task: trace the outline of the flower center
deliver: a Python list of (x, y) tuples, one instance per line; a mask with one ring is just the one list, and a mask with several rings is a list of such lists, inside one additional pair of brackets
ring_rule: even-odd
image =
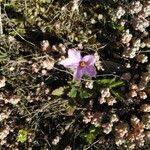
[(79, 64), (80, 67), (83, 68), (87, 66), (87, 63), (84, 61), (80, 61)]

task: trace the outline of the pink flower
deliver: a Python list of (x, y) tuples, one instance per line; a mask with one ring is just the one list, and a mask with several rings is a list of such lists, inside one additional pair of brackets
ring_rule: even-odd
[(65, 58), (67, 59), (61, 61), (60, 64), (67, 68), (72, 68), (74, 71), (74, 79), (79, 80), (81, 79), (83, 75), (86, 75), (91, 77), (95, 77), (96, 75), (96, 70), (94, 66), (95, 60), (95, 59), (94, 55), (87, 55), (83, 57), (81, 56), (80, 52), (74, 49), (69, 49), (68, 52), (68, 58)]

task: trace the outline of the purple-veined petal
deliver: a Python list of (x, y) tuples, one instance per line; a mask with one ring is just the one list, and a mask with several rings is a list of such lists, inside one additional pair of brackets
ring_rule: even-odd
[(80, 80), (82, 78), (83, 74), (82, 68), (79, 67), (75, 70), (74, 75), (74, 79), (76, 80)]
[(94, 65), (96, 60), (94, 56), (95, 55), (87, 55), (83, 57), (82, 60), (83, 61), (87, 62), (89, 66)]
[(71, 59), (77, 59), (75, 60), (79, 62), (81, 60), (81, 56), (80, 51), (78, 51), (74, 49), (69, 49), (68, 52), (68, 57)]
[(67, 68), (77, 68), (77, 67), (79, 64), (76, 59), (72, 59), (68, 58), (66, 59), (65, 59), (59, 62), (59, 64), (60, 64)]
[(82, 73), (91, 77), (95, 77), (97, 72), (96, 71), (95, 67), (93, 66), (88, 66), (84, 68), (83, 68), (82, 72), (84, 72)]

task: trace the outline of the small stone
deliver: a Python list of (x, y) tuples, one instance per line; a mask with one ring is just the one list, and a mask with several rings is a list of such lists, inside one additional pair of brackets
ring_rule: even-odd
[(130, 88), (130, 89), (134, 90), (138, 90), (138, 88), (137, 84), (132, 84)]
[(141, 99), (146, 99), (147, 97), (147, 96), (146, 92), (142, 91), (141, 90), (138, 94)]
[(1, 76), (0, 79), (0, 88), (5, 87), (6, 83), (4, 82), (6, 82), (6, 78), (3, 76)]
[(148, 62), (148, 57), (146, 55), (142, 54), (136, 56), (137, 61), (141, 63), (145, 63)]
[(10, 67), (9, 69), (10, 71), (14, 71), (16, 69), (14, 67)]
[(150, 104), (143, 104), (142, 106), (141, 104), (140, 111), (143, 112), (150, 112)]
[(56, 136), (54, 140), (53, 138), (52, 145), (57, 145), (59, 142), (61, 138), (62, 137)]
[(132, 98), (137, 96), (137, 92), (134, 90), (132, 90), (128, 93), (129, 97), (133, 97)]
[(102, 20), (104, 16), (101, 14), (98, 15), (98, 20)]
[(50, 49), (50, 45), (48, 40), (43, 40), (41, 43), (41, 51), (44, 52), (48, 52)]
[(129, 73), (126, 73), (122, 74), (121, 79), (128, 81), (131, 79), (131, 73), (127, 72)]
[(119, 6), (117, 9), (116, 14), (117, 19), (120, 19), (125, 13), (125, 9), (123, 7)]
[(45, 69), (49, 70), (53, 69), (54, 64), (54, 60), (52, 59), (47, 59), (41, 62), (41, 66)]
[(127, 31), (122, 35), (122, 39), (121, 40), (123, 44), (128, 44), (131, 40), (133, 36), (131, 36), (133, 35), (129, 33), (129, 30), (125, 30)]
[(43, 69), (42, 72), (43, 77), (44, 76), (47, 75), (47, 70)]

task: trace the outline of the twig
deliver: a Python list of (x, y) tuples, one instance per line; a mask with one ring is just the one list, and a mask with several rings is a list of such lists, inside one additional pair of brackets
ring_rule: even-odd
[[(44, 139), (50, 148), (51, 148), (51, 144), (49, 142), (47, 138), (45, 138)], [(41, 130), (41, 132), (44, 136), (45, 137), (45, 133)]]
[(36, 45), (31, 42), (22, 37), (13, 27), (11, 24), (11, 23), (6, 11), (5, 10), (4, 8), (5, 15), (8, 21), (9, 22), (12, 29), (20, 38), (29, 44), (35, 47), (35, 46)]
[(96, 141), (90, 145), (90, 146), (85, 149), (86, 150), (90, 149), (92, 146), (99, 142), (99, 140)]
[(4, 34), (3, 33), (2, 18), (1, 9), (1, 1), (0, 4), (0, 35)]

